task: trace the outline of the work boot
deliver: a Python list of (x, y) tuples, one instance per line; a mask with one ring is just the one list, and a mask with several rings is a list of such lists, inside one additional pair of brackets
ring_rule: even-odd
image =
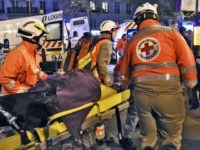
[(131, 138), (127, 138), (123, 137), (120, 141), (119, 139), (119, 142), (121, 146), (124, 150), (138, 150), (137, 146), (134, 144)]

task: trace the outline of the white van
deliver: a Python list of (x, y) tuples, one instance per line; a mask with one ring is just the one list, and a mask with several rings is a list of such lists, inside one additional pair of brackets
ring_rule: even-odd
[(73, 32), (76, 31), (78, 32), (78, 37), (79, 37), (81, 38), (85, 32), (90, 32), (89, 22), (88, 21), (88, 17), (86, 16), (82, 17), (79, 17), (70, 19), (70, 36), (73, 37)]
[[(56, 12), (50, 13), (46, 15), (32, 16), (31, 17), (35, 18), (40, 19), (44, 23), (47, 28), (49, 32), (46, 39), (45, 43), (43, 43), (41, 54), (42, 57), (41, 66), (46, 72), (50, 71), (50, 73), (57, 71), (57, 70), (60, 66), (61, 60), (62, 60), (62, 56), (64, 53), (65, 48), (68, 46), (68, 42), (69, 38), (66, 25), (63, 16), (63, 11), (58, 11)], [(14, 19), (2, 21), (0, 21), (0, 43), (3, 43), (3, 47), (4, 55), (5, 55), (22, 41), (21, 37), (19, 36), (17, 32), (20, 25), (25, 19), (30, 18), (30, 17), (24, 17), (22, 18)]]

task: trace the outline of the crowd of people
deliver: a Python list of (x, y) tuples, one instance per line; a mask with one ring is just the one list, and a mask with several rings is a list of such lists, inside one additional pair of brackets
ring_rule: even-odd
[[(191, 31), (187, 31), (184, 27), (180, 27), (180, 32), (173, 28), (161, 25), (159, 22), (159, 16), (155, 7), (151, 4), (147, 2), (135, 9), (133, 18), (138, 28), (138, 32), (128, 42), (126, 33), (122, 35), (122, 39), (118, 41), (116, 49), (120, 56), (120, 60), (117, 63), (117, 68), (119, 81), (123, 87), (131, 87), (131, 92), (134, 102), (131, 102), (127, 112), (126, 124), (125, 124), (123, 137), (120, 141), (121, 146), (126, 150), (134, 150), (138, 149), (132, 139), (138, 120), (140, 129), (141, 139), (139, 149), (144, 150), (154, 150), (156, 147), (161, 150), (180, 150), (181, 146), (181, 140), (182, 126), (185, 116), (185, 98), (183, 94), (183, 84), (191, 91), (192, 95), (190, 102), (190, 109), (196, 109), (199, 105), (199, 100), (197, 94), (199, 90), (195, 58), (191, 50), (192, 36)], [(0, 83), (2, 87), (1, 95), (13, 94), (26, 92), (40, 80), (44, 80), (48, 77), (40, 68), (38, 58), (38, 51), (45, 36), (48, 32), (43, 23), (38, 20), (30, 18), (23, 23), (18, 32), (23, 39), (22, 43), (8, 54), (2, 67), (0, 73)], [(100, 28), (101, 35), (97, 38), (93, 39), (90, 33), (85, 33), (82, 38), (78, 39), (78, 33), (74, 31), (74, 36), (71, 40), (71, 45), (62, 63), (62, 68), (66, 71), (70, 69), (83, 69), (91, 72), (101, 84), (108, 86), (112, 86), (113, 82), (107, 66), (109, 65), (112, 53), (112, 41), (116, 38), (116, 33), (119, 28), (118, 24), (111, 20), (106, 20), (101, 23)], [(162, 142), (158, 145), (158, 139)]]

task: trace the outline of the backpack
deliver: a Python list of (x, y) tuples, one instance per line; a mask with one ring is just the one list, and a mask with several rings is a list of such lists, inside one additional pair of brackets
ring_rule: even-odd
[(87, 40), (83, 37), (81, 38), (80, 38), (78, 42), (74, 48), (69, 50), (67, 57), (64, 63), (64, 71), (70, 70), (73, 69), (78, 69), (90, 71), (93, 70), (90, 68), (91, 64), (91, 52), (97, 43), (102, 40), (106, 39), (108, 39), (104, 37), (94, 38), (91, 39), (86, 41)]
[[(99, 38), (97, 38), (93, 39), (89, 45), (82, 45), (82, 47), (79, 52), (78, 55), (78, 60), (76, 66), (77, 69), (88, 70), (86, 71), (91, 71), (96, 67), (91, 68), (91, 64), (92, 58), (91, 60), (92, 55), (97, 55), (97, 57), (99, 52), (96, 52), (96, 54), (92, 53), (94, 49), (94, 48), (98, 42), (102, 41), (103, 40), (108, 38), (102, 37)], [(87, 52), (86, 50), (87, 47)]]

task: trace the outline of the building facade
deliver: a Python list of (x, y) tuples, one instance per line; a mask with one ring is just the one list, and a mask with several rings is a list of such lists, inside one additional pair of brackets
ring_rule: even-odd
[(120, 23), (125, 22), (123, 21), (132, 19), (134, 7), (133, 0), (79, 0), (0, 0), (0, 20), (10, 19), (29, 16), (45, 14), (51, 12), (60, 10), (64, 10), (65, 14), (65, 19), (69, 22), (70, 18), (87, 15), (89, 18), (91, 29), (99, 29), (100, 23), (105, 20), (109, 19), (117, 22)]

